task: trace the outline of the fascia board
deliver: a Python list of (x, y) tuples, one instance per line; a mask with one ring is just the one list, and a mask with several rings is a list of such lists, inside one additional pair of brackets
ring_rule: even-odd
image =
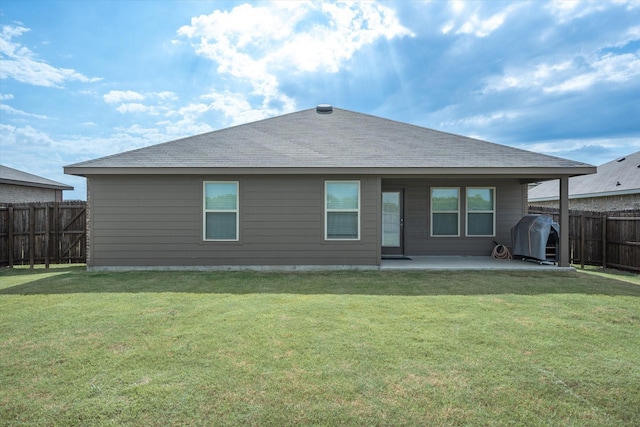
[(29, 187), (49, 189), (60, 190), (73, 190), (74, 188), (73, 186), (42, 183), (31, 182), (29, 181), (25, 181), (6, 179), (0, 179), (0, 183), (4, 184), (20, 186)]
[(81, 176), (102, 175), (241, 175), (324, 175), (331, 174), (401, 176), (487, 176), (520, 177), (547, 179), (557, 178), (561, 176), (575, 176), (591, 174), (596, 172), (596, 167), (513, 167), (507, 168), (485, 167), (445, 167), (431, 168), (409, 167), (355, 167), (351, 168), (335, 167), (233, 167), (226, 168), (214, 167), (100, 167), (66, 166), (64, 170), (65, 174)]
[[(625, 190), (604, 192), (594, 193), (585, 193), (579, 194), (569, 195), (569, 199), (579, 199), (594, 198), (627, 195), (640, 194), (640, 188), (636, 189), (629, 189)], [(554, 201), (558, 200), (558, 197), (549, 196), (545, 197), (531, 198), (527, 199), (531, 202), (540, 201)]]

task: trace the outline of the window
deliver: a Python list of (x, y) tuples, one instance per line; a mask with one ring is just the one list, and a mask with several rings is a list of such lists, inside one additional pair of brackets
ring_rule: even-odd
[(221, 241), (238, 241), (238, 182), (204, 182), (204, 240)]
[(467, 188), (466, 192), (467, 210), (467, 236), (495, 236), (495, 188)]
[(431, 236), (459, 236), (459, 188), (431, 188)]
[(325, 240), (359, 240), (360, 236), (360, 181), (325, 181)]

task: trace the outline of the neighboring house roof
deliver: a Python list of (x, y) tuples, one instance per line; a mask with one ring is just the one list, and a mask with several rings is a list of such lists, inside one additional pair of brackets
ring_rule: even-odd
[(42, 188), (60, 190), (73, 190), (74, 187), (35, 175), (8, 167), (0, 165), (0, 183), (6, 184)]
[[(640, 193), (640, 151), (598, 166), (596, 174), (573, 177), (569, 179), (569, 199), (599, 197)], [(529, 190), (529, 202), (558, 200), (558, 180), (544, 182)]]
[(475, 174), (517, 174), (522, 176), (524, 170), (531, 174), (579, 175), (596, 171), (593, 166), (569, 160), (553, 157), (453, 134), (327, 106), (314, 108), (135, 150), (67, 166), (64, 172), (79, 175), (126, 173), (221, 173), (233, 171), (239, 173), (320, 173), (333, 170), (373, 173)]

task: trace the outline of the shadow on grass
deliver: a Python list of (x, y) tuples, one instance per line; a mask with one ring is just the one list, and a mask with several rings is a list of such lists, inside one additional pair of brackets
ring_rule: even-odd
[(640, 297), (640, 286), (622, 281), (574, 272), (474, 271), (442, 271), (362, 272), (354, 271), (287, 273), (263, 272), (173, 272), (169, 271), (103, 272), (87, 272), (82, 265), (49, 269), (21, 269), (0, 271), (0, 295), (43, 295), (93, 293), (186, 293), (235, 294), (372, 295), (415, 296), (513, 294), (526, 295), (561, 294), (585, 294)]

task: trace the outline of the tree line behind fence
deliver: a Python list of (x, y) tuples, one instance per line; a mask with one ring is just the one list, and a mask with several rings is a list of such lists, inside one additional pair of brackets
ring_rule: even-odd
[[(603, 266), (640, 272), (640, 210), (603, 212), (583, 211), (571, 210), (569, 217), (570, 260), (572, 264)], [(559, 212), (557, 208), (530, 207), (529, 213), (552, 215), (558, 222)]]
[(29, 265), (40, 264), (85, 263), (87, 251), (86, 224), (86, 202), (51, 202), (45, 203), (14, 204), (0, 205), (0, 266)]

